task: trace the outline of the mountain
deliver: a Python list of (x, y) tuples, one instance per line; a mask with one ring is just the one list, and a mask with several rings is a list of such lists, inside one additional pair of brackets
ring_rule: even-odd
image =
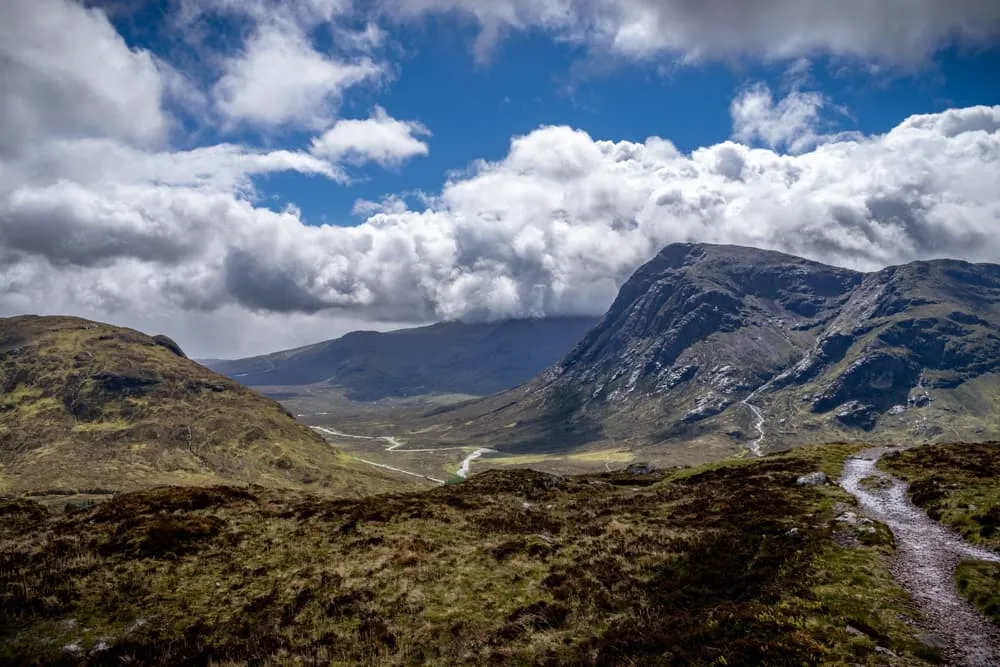
[(206, 365), (249, 386), (289, 386), (321, 383), (344, 388), (347, 398), (360, 401), (440, 393), (488, 395), (519, 385), (560, 359), (599, 319), (586, 317), (557, 317), (470, 324), (449, 321), (425, 327), (388, 332), (358, 331), (339, 338), (296, 349), (235, 361), (206, 360)]
[(584, 446), (647, 448), (666, 457), (704, 460), (746, 451), (757, 452), (811, 442), (864, 439), (871, 441), (958, 439), (980, 440), (1000, 434), (1000, 266), (947, 260), (919, 262), (866, 274), (773, 252), (732, 246), (678, 244), (667, 247), (626, 282), (606, 316), (565, 358), (522, 387), (474, 403), (440, 410), (426, 419), (439, 425), (433, 432), (438, 439), (471, 440), (511, 452), (544, 452)]
[(312, 489), (355, 496), (396, 487), (395, 482), (367, 470), (356, 470), (311, 430), (297, 423), (281, 406), (187, 359), (178, 345), (168, 338), (70, 317), (26, 316), (0, 319), (0, 492), (95, 489), (124, 490), (159, 484), (203, 484), (244, 482)]

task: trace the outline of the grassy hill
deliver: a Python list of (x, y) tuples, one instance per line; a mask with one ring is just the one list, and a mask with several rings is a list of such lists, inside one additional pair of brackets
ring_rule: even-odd
[(180, 348), (168, 339), (75, 318), (24, 316), (0, 320), (0, 492), (57, 490), (98, 491), (130, 490), (157, 484), (202, 485), (239, 482), (312, 489), (355, 496), (399, 487), (399, 482), (359, 468), (294, 419), (278, 403), (254, 393), (186, 358)]
[(883, 527), (862, 530), (837, 520), (853, 500), (837, 486), (797, 486), (796, 477), (820, 469), (836, 475), (851, 447), (833, 446), (703, 468), (634, 475), (622, 472), (565, 479), (532, 471), (486, 472), (463, 484), (418, 493), (332, 501), (294, 491), (256, 488), (164, 489), (125, 494), (92, 510), (64, 517), (26, 501), (0, 504), (0, 662), (7, 664), (417, 664), (686, 665), (935, 664), (936, 650), (917, 639), (916, 612), (885, 566), (893, 542)]

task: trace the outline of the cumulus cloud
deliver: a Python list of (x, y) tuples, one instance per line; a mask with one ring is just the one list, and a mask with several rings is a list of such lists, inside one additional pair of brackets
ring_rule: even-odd
[(384, 166), (398, 165), (408, 159), (429, 154), (428, 144), (416, 137), (431, 135), (430, 131), (421, 123), (413, 121), (400, 121), (389, 116), (385, 109), (377, 106), (368, 120), (340, 120), (321, 136), (313, 140), (310, 151), (315, 155), (337, 162), (344, 160), (357, 164), (372, 161)]
[(992, 0), (958, 0), (952, 3), (939, 0), (845, 0), (837, 3), (824, 0), (702, 0), (694, 3), (689, 0), (380, 0), (393, 16), (417, 17), (429, 13), (456, 12), (474, 19), (483, 29), (477, 50), (483, 54), (504, 31), (540, 28), (554, 32), (564, 38), (589, 43), (629, 57), (644, 58), (669, 52), (689, 61), (750, 55), (773, 59), (793, 59), (803, 55), (821, 53), (880, 60), (895, 64), (912, 65), (952, 40), (975, 44), (1000, 34), (1000, 4)]
[[(506, 157), (451, 174), (438, 193), (421, 196), (418, 211), (393, 195), (355, 207), (367, 219), (356, 227), (307, 226), (295, 206), (276, 212), (260, 205), (253, 186), (256, 175), (288, 170), (344, 182), (338, 160), (370, 160), (387, 165), (426, 152), (425, 127), (376, 111), (371, 119), (337, 122), (331, 113), (346, 87), (377, 78), (379, 65), (363, 56), (341, 61), (315, 50), (304, 26), (343, 10), (343, 3), (321, 0), (289, 6), (305, 14), (266, 18), (272, 0), (238, 4), (265, 18), (252, 20), (246, 49), (228, 61), (215, 98), (231, 120), (262, 125), (335, 123), (307, 150), (262, 150), (230, 143), (177, 151), (164, 140), (172, 123), (162, 104), (171, 74), (147, 52), (129, 48), (99, 11), (61, 0), (0, 2), (0, 101), (6, 122), (0, 128), (0, 313), (68, 312), (166, 332), (182, 340), (194, 355), (257, 352), (335, 335), (369, 321), (385, 326), (452, 318), (475, 319), (603, 312), (630, 273), (667, 243), (678, 241), (726, 242), (768, 247), (864, 269), (938, 255), (995, 261), (999, 255), (1000, 107), (975, 107), (907, 118), (884, 136), (824, 136), (821, 114), (828, 102), (801, 92), (777, 101), (766, 88), (749, 88), (733, 104), (735, 139), (684, 154), (664, 137), (638, 142), (595, 139), (579, 129), (550, 125), (513, 139)], [(631, 10), (658, 12), (685, 7), (696, 27), (703, 7), (727, 8), (729, 3), (572, 2), (568, 0), (482, 3), (454, 0), (410, 0), (400, 15), (461, 8), (502, 31), (541, 25), (571, 39), (614, 38)], [(975, 34), (958, 24), (977, 16), (985, 30), (991, 16), (977, 4), (956, 2), (931, 43), (947, 34)], [(905, 29), (932, 3), (897, 13)], [(876, 18), (881, 3), (841, 4)], [(802, 38), (800, 51), (834, 47), (831, 36), (824, 45)], [(702, 55), (724, 53), (707, 37)], [(661, 49), (686, 49), (660, 37)], [(220, 11), (230, 0), (203, 0)], [(745, 16), (748, 34), (760, 29)], [(762, 37), (742, 36), (744, 46)], [(343, 64), (363, 69), (345, 74)]]
[[(31, 291), (32, 282), (13, 278), (25, 265), (49, 267), (42, 285), (58, 284), (78, 301), (159, 302), (166, 308), (190, 310), (242, 307), (257, 312), (344, 312), (356, 317), (412, 321), (446, 318), (474, 319), (566, 313), (601, 313), (633, 270), (667, 242), (696, 240), (745, 244), (780, 249), (839, 264), (871, 268), (918, 258), (951, 255), (988, 260), (1000, 256), (1000, 205), (994, 195), (1000, 172), (1000, 107), (978, 107), (909, 118), (886, 135), (831, 142), (795, 156), (728, 142), (684, 154), (664, 139), (652, 138), (643, 143), (600, 141), (569, 127), (546, 127), (514, 140), (503, 161), (476, 163), (468, 174), (451, 179), (423, 212), (388, 207), (355, 228), (305, 226), (295, 213), (265, 211), (230, 193), (151, 183), (130, 188), (74, 187), (23, 188), (8, 199), (2, 215), (5, 243), (23, 258), (6, 267), (5, 291)], [(80, 242), (48, 247), (30, 233), (43, 219), (56, 226), (44, 239), (73, 234)]]
[(827, 142), (850, 137), (850, 133), (827, 134), (822, 132), (821, 110), (829, 105), (829, 100), (820, 93), (795, 90), (775, 103), (772, 91), (764, 84), (756, 84), (744, 90), (732, 101), (730, 109), (734, 125), (734, 138), (744, 142), (760, 141), (772, 148), (779, 148), (798, 153)]
[(18, 151), (45, 138), (86, 135), (94, 132), (145, 145), (153, 145), (162, 141), (169, 129), (169, 119), (162, 109), (163, 85), (157, 63), (149, 52), (129, 48), (101, 11), (88, 9), (68, 0), (4, 0), (0, 5), (0, 119), (0, 154)]
[(248, 40), (242, 53), (229, 59), (224, 74), (216, 84), (214, 90), (219, 110), (231, 121), (244, 121), (261, 125), (280, 125), (292, 122), (311, 127), (320, 127), (330, 122), (331, 116), (345, 90), (362, 82), (376, 79), (384, 73), (382, 67), (369, 58), (362, 57), (352, 61), (342, 61), (318, 52), (296, 26), (287, 25), (261, 25), (256, 33)]

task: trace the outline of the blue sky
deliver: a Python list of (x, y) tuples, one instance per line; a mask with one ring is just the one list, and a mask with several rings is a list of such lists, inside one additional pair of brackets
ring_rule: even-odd
[[(1000, 104), (1000, 48), (992, 44), (948, 45), (929, 54), (919, 65), (881, 66), (876, 72), (868, 62), (819, 54), (775, 62), (753, 57), (680, 65), (666, 57), (640, 61), (589, 53), (582, 45), (552, 39), (551, 35), (539, 30), (509, 34), (482, 62), (471, 54), (480, 27), (455, 16), (444, 16), (389, 33), (394, 58), (392, 79), (374, 89), (354, 90), (346, 96), (339, 112), (342, 117), (365, 117), (377, 103), (398, 118), (420, 120), (433, 133), (430, 154), (390, 169), (368, 166), (350, 170), (355, 180), (347, 187), (292, 172), (272, 174), (257, 180), (260, 203), (276, 210), (295, 204), (308, 224), (357, 225), (365, 219), (351, 210), (358, 199), (376, 201), (386, 195), (438, 191), (448, 173), (479, 159), (502, 160), (512, 139), (545, 125), (566, 125), (584, 130), (595, 138), (641, 142), (652, 135), (668, 138), (683, 152), (727, 140), (734, 129), (728, 105), (741, 89), (762, 82), (778, 93), (794, 87), (820, 92), (841, 110), (827, 109), (823, 116), (830, 130), (855, 130), (867, 135), (886, 132), (910, 115), (937, 112), (952, 107)], [(113, 21), (130, 45), (173, 56), (180, 47), (170, 33), (170, 3), (147, 4), (139, 13), (112, 14)], [(245, 17), (226, 14), (208, 16), (200, 22), (207, 38), (239, 51), (241, 33), (249, 29)], [(308, 143), (309, 132), (222, 134), (200, 127), (198, 140), (263, 141), (294, 149)], [(318, 49), (334, 50), (336, 39), (320, 27), (311, 34)], [(420, 207), (419, 199), (409, 198), (412, 206)]]
[(446, 319), (472, 320), (602, 313), (629, 275), (667, 243), (682, 241), (733, 243), (775, 249), (864, 270), (938, 255), (985, 262), (1000, 259), (1000, 4), (992, 0), (884, 0), (878, 3), (781, 0), (327, 0), (6, 0), (0, 7), (0, 313), (69, 313), (171, 334), (198, 356), (235, 356), (313, 342), (359, 328), (383, 329)]

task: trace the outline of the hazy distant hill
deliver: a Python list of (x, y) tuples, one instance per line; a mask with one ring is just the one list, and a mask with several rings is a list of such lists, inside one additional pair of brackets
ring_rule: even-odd
[(982, 439), (1000, 434), (1000, 266), (947, 260), (914, 263), (867, 274), (828, 266), (779, 253), (729, 246), (679, 244), (668, 246), (625, 284), (604, 319), (561, 361), (521, 388), (432, 415), (433, 437), (492, 444), (505, 450), (556, 450), (597, 443), (620, 446), (684, 449), (705, 460), (759, 447), (764, 450), (810, 442), (842, 439), (891, 440)]
[(165, 337), (151, 337), (135, 331), (75, 318), (22, 316), (0, 320), (0, 491), (97, 488), (113, 490), (131, 489), (156, 484), (199, 484), (247, 482), (322, 490), (355, 496), (396, 487), (396, 483), (378, 474), (348, 467), (338, 453), (309, 429), (297, 423), (280, 405), (187, 359), (177, 345)]
[(439, 393), (486, 395), (508, 389), (527, 381), (565, 355), (599, 319), (584, 317), (555, 317), (471, 324), (451, 322), (384, 333), (361, 331), (350, 333), (340, 338), (296, 349), (235, 361), (205, 360), (206, 365), (249, 386), (282, 386), (321, 383), (344, 388), (348, 398), (361, 401)]

